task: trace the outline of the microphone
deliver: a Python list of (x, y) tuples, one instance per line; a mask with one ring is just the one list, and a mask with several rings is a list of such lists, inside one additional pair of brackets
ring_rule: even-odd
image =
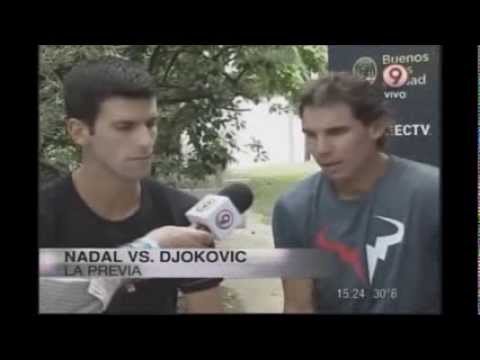
[(203, 198), (186, 213), (186, 218), (199, 229), (204, 229), (212, 233), (218, 240), (222, 240), (229, 236), (234, 229), (240, 225), (242, 221), (241, 216), (253, 203), (253, 194), (251, 190), (247, 185), (240, 183), (234, 183), (224, 188), (217, 195), (207, 195)]

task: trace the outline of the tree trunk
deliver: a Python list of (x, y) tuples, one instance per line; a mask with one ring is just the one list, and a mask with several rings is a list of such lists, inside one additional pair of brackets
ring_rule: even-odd
[(308, 150), (307, 145), (306, 139), (305, 141), (305, 148), (304, 157), (304, 161), (307, 162), (310, 160), (311, 156), (311, 155)]

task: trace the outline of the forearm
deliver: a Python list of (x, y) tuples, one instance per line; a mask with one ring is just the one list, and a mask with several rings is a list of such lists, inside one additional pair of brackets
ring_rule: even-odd
[(313, 298), (313, 283), (311, 279), (283, 279), (284, 305), (284, 313), (314, 313)]
[[(40, 278), (39, 285), (39, 313), (100, 313), (106, 310), (117, 290), (131, 280), (126, 278), (97, 278), (93, 279), (73, 278)], [(149, 247), (146, 238), (141, 238), (123, 247)]]
[(107, 308), (113, 296), (118, 289), (125, 281), (124, 279), (113, 278), (103, 279), (93, 279), (93, 280), (73, 278), (40, 278), (39, 285), (39, 313), (101, 313)]
[(312, 305), (313, 304), (285, 304), (284, 309), (284, 313), (314, 313), (314, 309)]
[(223, 313), (224, 310), (221, 298), (221, 292), (219, 287), (215, 287), (209, 289), (185, 294), (185, 298), (186, 308), (187, 313)]

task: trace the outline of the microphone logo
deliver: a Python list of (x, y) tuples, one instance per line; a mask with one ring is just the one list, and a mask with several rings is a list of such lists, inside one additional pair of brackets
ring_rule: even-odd
[(218, 213), (216, 217), (216, 224), (220, 229), (225, 230), (231, 227), (233, 223), (233, 213), (229, 210), (225, 209)]
[(196, 208), (196, 211), (201, 212), (205, 211), (209, 208), (215, 203), (215, 199), (213, 198), (208, 198), (199, 203)]

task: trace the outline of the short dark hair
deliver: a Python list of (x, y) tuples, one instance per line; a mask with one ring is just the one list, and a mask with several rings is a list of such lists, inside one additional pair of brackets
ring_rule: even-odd
[[(347, 72), (332, 72), (324, 76), (307, 84), (299, 99), (299, 113), (302, 118), (306, 107), (319, 107), (340, 104), (345, 104), (350, 107), (354, 117), (359, 120), (365, 125), (367, 125), (383, 117), (392, 119), (393, 114), (384, 97), (384, 90), (381, 85), (373, 84), (362, 78), (353, 75)], [(379, 147), (385, 146), (386, 137), (386, 133), (379, 141)]]
[(153, 78), (141, 64), (119, 58), (110, 57), (96, 60), (83, 62), (75, 66), (64, 78), (64, 93), (66, 118), (76, 118), (83, 121), (92, 127), (98, 115), (102, 102), (112, 97), (119, 96), (138, 99), (146, 98), (147, 99), (155, 96), (155, 90)]

